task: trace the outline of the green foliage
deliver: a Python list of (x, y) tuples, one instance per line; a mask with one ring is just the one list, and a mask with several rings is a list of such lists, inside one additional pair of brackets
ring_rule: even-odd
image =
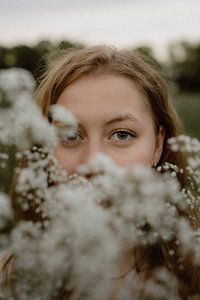
[(151, 65), (156, 69), (159, 70), (163, 69), (163, 66), (162, 65), (155, 56), (153, 51), (151, 47), (147, 46), (141, 46), (134, 49), (134, 50), (139, 53), (140, 57), (141, 55), (142, 57), (145, 61)]
[(183, 122), (185, 129), (185, 133), (192, 136), (196, 137), (200, 140), (200, 120), (199, 116), (200, 108), (200, 93), (177, 93), (173, 98), (175, 106)]
[(46, 56), (47, 58), (48, 54), (59, 48), (64, 49), (75, 47), (75, 48), (79, 47), (83, 47), (83, 45), (73, 43), (69, 41), (64, 40), (57, 43), (53, 43), (47, 40), (43, 40), (32, 46), (24, 45), (18, 45), (14, 47), (10, 48), (5, 48), (7, 47), (0, 46), (0, 69), (4, 69), (14, 67), (23, 68), (31, 72), (34, 76), (36, 78), (39, 76), (45, 66)]
[(171, 45), (169, 49), (170, 61), (170, 68), (171, 72), (172, 80), (174, 80), (181, 91), (186, 91), (191, 92), (200, 91), (200, 75), (199, 77), (200, 71), (200, 43), (194, 44), (188, 42), (182, 41), (182, 42)]
[(59, 42), (57, 46), (58, 48), (62, 49), (77, 48), (82, 48), (85, 46), (79, 43), (73, 44), (75, 43), (73, 43), (69, 41), (63, 40)]

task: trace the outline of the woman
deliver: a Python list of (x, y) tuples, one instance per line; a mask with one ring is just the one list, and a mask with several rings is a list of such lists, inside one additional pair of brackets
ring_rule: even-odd
[[(106, 153), (112, 157), (118, 164), (124, 166), (139, 163), (155, 166), (166, 161), (175, 163), (179, 166), (182, 162), (178, 162), (178, 156), (167, 147), (167, 141), (169, 137), (176, 136), (180, 133), (180, 127), (177, 115), (171, 103), (168, 98), (167, 91), (164, 83), (157, 72), (147, 64), (137, 55), (130, 51), (119, 51), (113, 48), (101, 46), (73, 51), (67, 54), (65, 52), (60, 54), (56, 60), (49, 64), (48, 74), (41, 83), (36, 92), (36, 100), (41, 107), (45, 116), (49, 117), (49, 109), (52, 104), (58, 104), (71, 110), (80, 121), (92, 120), (86, 124), (79, 123), (81, 128), (85, 126), (84, 130), (99, 124), (99, 128), (93, 128), (95, 132), (84, 132), (93, 135), (87, 137), (89, 144), (85, 143), (86, 137), (79, 135), (72, 137), (70, 141), (63, 141), (65, 147), (64, 151), (62, 141), (60, 145), (55, 151), (55, 155), (68, 172), (73, 172), (77, 164), (84, 162), (82, 154), (87, 161), (95, 151), (101, 151)], [(91, 138), (97, 134), (102, 135), (102, 126), (113, 125), (122, 129), (127, 127), (128, 130), (119, 130), (112, 133), (114, 135), (106, 138), (117, 142), (117, 139), (123, 141), (125, 147), (119, 151), (120, 158), (117, 152), (109, 146), (105, 145), (105, 149), (96, 147), (96, 149), (90, 148), (94, 144)], [(77, 152), (68, 150), (67, 145), (74, 147), (80, 143), (83, 147), (87, 144), (87, 150), (80, 148)], [(134, 126), (139, 127), (139, 134), (127, 126), (121, 122), (129, 122)], [(68, 162), (64, 161), (65, 151), (70, 155), (77, 155), (77, 157), (71, 156)], [(133, 151), (133, 140), (135, 140), (137, 150)], [(139, 145), (135, 135), (141, 135)], [(89, 151), (85, 157), (85, 152)], [(71, 161), (71, 165), (67, 165)], [(104, 146), (99, 144), (100, 147)]]
[[(61, 133), (59, 145), (55, 148), (54, 153), (62, 168), (70, 174), (76, 173), (78, 165), (87, 163), (99, 152), (109, 155), (117, 164), (125, 168), (139, 164), (143, 164), (155, 168), (167, 162), (175, 164), (180, 168), (184, 168), (184, 160), (180, 153), (172, 152), (167, 143), (168, 138), (180, 135), (180, 123), (176, 113), (169, 99), (166, 87), (158, 72), (149, 65), (140, 57), (132, 51), (116, 49), (112, 47), (102, 46), (97, 46), (84, 49), (68, 51), (63, 51), (51, 59), (41, 82), (36, 90), (36, 99), (43, 112), (44, 116), (52, 122), (50, 110), (51, 105), (56, 104), (71, 110), (78, 121), (77, 130), (71, 134), (63, 136)], [(169, 245), (160, 242), (157, 246), (137, 249), (128, 254), (128, 261), (132, 260), (138, 273), (145, 277), (149, 277), (157, 267), (164, 265), (175, 275), (179, 283), (179, 293), (182, 299), (199, 299), (191, 297), (199, 293), (198, 286), (198, 273), (193, 267), (191, 257), (187, 257), (184, 272), (179, 270), (177, 262), (170, 258), (167, 250)], [(18, 220), (25, 218), (32, 218), (31, 214), (25, 216), (17, 212)], [(8, 269), (10, 255), (3, 264), (2, 269)], [(122, 270), (127, 268), (127, 259), (124, 260)], [(61, 123), (55, 123), (59, 133)], [(182, 187), (184, 183), (183, 176), (179, 178)], [(89, 178), (95, 174), (88, 174)], [(135, 259), (130, 259), (131, 255)], [(144, 265), (146, 270), (144, 275)]]

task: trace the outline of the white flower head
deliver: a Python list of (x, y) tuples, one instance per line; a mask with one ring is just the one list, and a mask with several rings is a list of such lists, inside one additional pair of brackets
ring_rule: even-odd
[(12, 69), (1, 70), (0, 73), (0, 105), (3, 100), (4, 100), (8, 101), (11, 105), (23, 98), (26, 98), (27, 101), (32, 100), (32, 96), (35, 84), (33, 77), (29, 71), (19, 68), (10, 68)]
[(50, 109), (51, 116), (54, 122), (55, 121), (60, 122), (62, 126), (74, 128), (76, 128), (77, 124), (77, 121), (75, 117), (71, 111), (67, 109), (66, 110), (63, 106), (56, 104), (57, 105), (52, 105)]
[(0, 192), (0, 230), (2, 230), (6, 224), (6, 222), (12, 218), (12, 212), (10, 200), (8, 196), (7, 195)]

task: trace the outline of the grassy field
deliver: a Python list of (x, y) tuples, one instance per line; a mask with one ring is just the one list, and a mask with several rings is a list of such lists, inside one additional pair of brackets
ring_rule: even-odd
[(187, 134), (191, 136), (196, 137), (200, 140), (200, 93), (196, 94), (186, 93), (179, 93), (175, 95), (172, 97), (177, 111), (183, 122), (185, 129), (185, 134)]

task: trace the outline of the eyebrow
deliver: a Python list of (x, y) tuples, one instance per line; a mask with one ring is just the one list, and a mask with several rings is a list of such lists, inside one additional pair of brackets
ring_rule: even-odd
[[(119, 122), (126, 121), (128, 120), (141, 125), (142, 124), (140, 120), (135, 117), (131, 114), (121, 114), (123, 115), (116, 116), (116, 117), (112, 119), (107, 122), (106, 122), (105, 126), (111, 125), (111, 124)], [(57, 122), (53, 123), (59, 127), (61, 126), (62, 128), (63, 123), (58, 121), (55, 121)], [(84, 126), (80, 123), (78, 121), (77, 127), (82, 128), (80, 129), (84, 129)]]
[(120, 122), (122, 121), (129, 120), (134, 122), (141, 123), (141, 121), (140, 121), (135, 117), (131, 114), (122, 114), (124, 115), (120, 115), (110, 120), (105, 124), (108, 125), (112, 124), (116, 122)]

